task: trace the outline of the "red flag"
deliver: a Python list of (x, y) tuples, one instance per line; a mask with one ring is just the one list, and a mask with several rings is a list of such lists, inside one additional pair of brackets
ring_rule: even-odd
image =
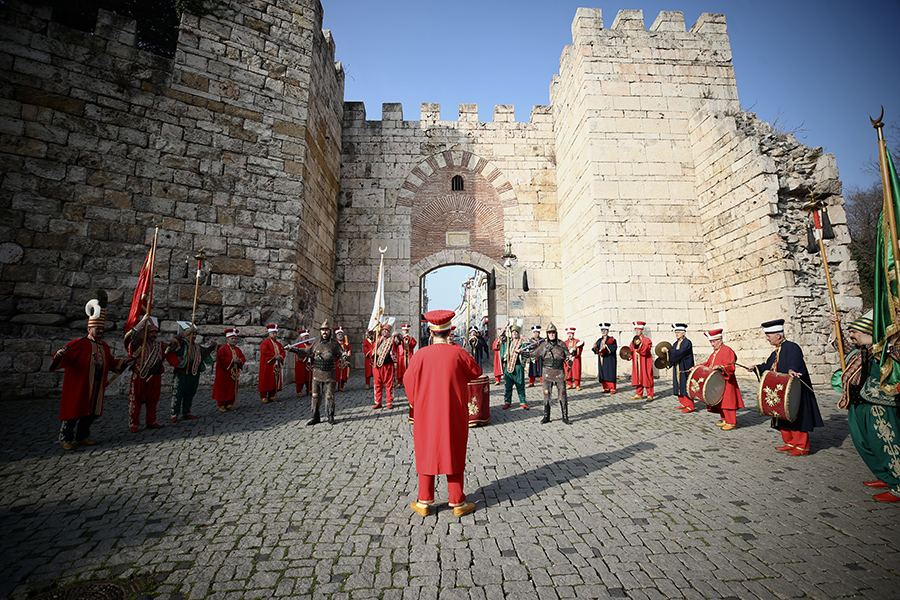
[(133, 328), (141, 319), (145, 314), (149, 314), (152, 307), (152, 277), (154, 257), (154, 248), (151, 246), (140, 273), (139, 279), (133, 297), (128, 318), (125, 327), (125, 335), (126, 339), (129, 337)]

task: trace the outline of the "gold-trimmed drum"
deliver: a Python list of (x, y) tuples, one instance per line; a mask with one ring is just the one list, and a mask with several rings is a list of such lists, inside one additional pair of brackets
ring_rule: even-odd
[(701, 365), (698, 365), (689, 370), (687, 386), (687, 396), (692, 400), (705, 403), (709, 406), (716, 406), (720, 404), (724, 396), (726, 382), (724, 377), (719, 370)]
[(469, 419), (468, 424), (470, 428), (486, 424), (490, 422), (490, 388), (489, 379), (485, 374), (468, 383), (469, 399), (468, 405)]
[(760, 379), (757, 397), (757, 407), (761, 415), (783, 419), (792, 423), (797, 417), (801, 401), (801, 384), (795, 381), (790, 375), (769, 370), (764, 372)]

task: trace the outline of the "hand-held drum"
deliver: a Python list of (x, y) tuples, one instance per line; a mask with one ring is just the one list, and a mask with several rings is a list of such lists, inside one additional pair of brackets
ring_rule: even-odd
[(715, 406), (721, 403), (724, 395), (725, 387), (725, 379), (721, 372), (713, 368), (699, 365), (692, 368), (689, 372), (687, 391), (688, 397), (693, 400), (705, 403), (709, 406)]
[(794, 381), (794, 378), (787, 374), (770, 371), (765, 371), (760, 379), (757, 398), (757, 407), (761, 415), (774, 417), (792, 422), (796, 419), (799, 410), (801, 398), (801, 384)]
[(485, 424), (490, 423), (490, 404), (489, 400), (490, 390), (489, 379), (485, 374), (471, 381), (468, 385), (468, 400), (469, 428)]

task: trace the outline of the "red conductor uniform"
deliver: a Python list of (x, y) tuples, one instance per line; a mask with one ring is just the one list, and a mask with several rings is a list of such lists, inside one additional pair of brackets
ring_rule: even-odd
[(454, 311), (432, 311), (424, 315), (435, 335), (432, 344), (416, 353), (411, 360), (405, 378), (407, 395), (416, 415), (413, 430), (416, 466), (419, 480), (418, 500), (412, 504), (413, 511), (426, 516), (434, 499), (434, 475), (447, 474), (449, 503), (458, 517), (474, 510), (474, 503), (466, 503), (463, 488), (463, 477), (469, 428), (468, 416), (469, 412), (468, 383), (483, 373), (475, 359), (459, 346), (448, 342), (447, 334)]
[(282, 344), (277, 341), (278, 325), (274, 324), (267, 325), (268, 337), (261, 342), (260, 349), (259, 376), (258, 389), (262, 403), (273, 402), (277, 401), (277, 392), (282, 389), (282, 367), (286, 355)]
[(715, 329), (705, 333), (713, 348), (713, 352), (703, 366), (719, 368), (725, 378), (726, 383), (723, 398), (719, 405), (706, 407), (708, 411), (718, 413), (722, 416), (722, 422), (718, 424), (724, 430), (730, 430), (736, 428), (736, 409), (744, 407), (741, 393), (736, 380), (735, 373), (736, 355), (730, 347), (724, 345), (722, 339), (724, 329)]

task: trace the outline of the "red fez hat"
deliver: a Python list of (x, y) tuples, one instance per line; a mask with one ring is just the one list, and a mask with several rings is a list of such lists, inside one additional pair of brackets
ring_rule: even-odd
[(709, 341), (710, 340), (722, 339), (723, 335), (723, 328), (711, 330), (707, 332), (705, 335)]

